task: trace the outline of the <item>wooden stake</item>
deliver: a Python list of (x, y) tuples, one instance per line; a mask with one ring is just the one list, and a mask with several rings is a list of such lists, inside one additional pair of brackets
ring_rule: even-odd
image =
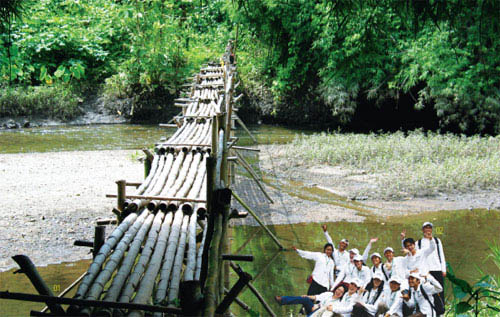
[(122, 212), (125, 210), (125, 206), (126, 192), (126, 181), (124, 180), (123, 180), (116, 181), (116, 182), (118, 190), (117, 201), (117, 209)]

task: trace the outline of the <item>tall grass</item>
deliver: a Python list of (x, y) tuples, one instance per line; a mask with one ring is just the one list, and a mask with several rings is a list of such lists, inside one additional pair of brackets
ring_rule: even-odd
[(376, 194), (386, 197), (417, 196), (434, 195), (440, 193), (457, 193), (469, 191), (498, 188), (500, 184), (500, 136), (493, 137), (445, 135), (415, 131), (406, 134), (402, 132), (383, 134), (356, 134), (326, 133), (298, 136), (284, 152), (287, 159), (293, 160), (302, 165), (326, 164), (359, 169), (377, 175), (377, 185)]

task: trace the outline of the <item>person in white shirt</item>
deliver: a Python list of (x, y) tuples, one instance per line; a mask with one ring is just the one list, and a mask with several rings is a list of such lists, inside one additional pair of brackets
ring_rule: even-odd
[(433, 295), (441, 292), (443, 288), (439, 282), (430, 274), (422, 275), (415, 273), (409, 275), (408, 281), (410, 288), (410, 294), (403, 294), (403, 299), (410, 308), (418, 307), (418, 311), (409, 317), (436, 317), (437, 315), (435, 308)]
[[(446, 276), (446, 264), (445, 255), (443, 249), (443, 245), (440, 239), (436, 237), (433, 237), (433, 224), (430, 222), (425, 222), (422, 226), (423, 238), (417, 241), (416, 242), (416, 249), (427, 249), (433, 239), (436, 244), (436, 249), (428, 256), (427, 261), (427, 266), (430, 274), (443, 286), (444, 284), (444, 279)], [(444, 287), (442, 292), (436, 295), (441, 297), (441, 299), (435, 299), (436, 305), (441, 305), (441, 303), (444, 303)]]
[(389, 283), (389, 288), (385, 289), (382, 295), (382, 300), (378, 308), (376, 316), (393, 317), (403, 317), (402, 308), (401, 286), (402, 282), (400, 278), (395, 276), (390, 278)]
[(402, 281), (401, 289), (408, 289), (408, 284), (407, 279), (405, 275), (405, 269), (404, 265), (405, 257), (399, 256), (395, 257), (393, 248), (387, 246), (384, 250), (384, 257), (386, 258), (386, 262), (384, 264), (384, 269), (390, 278), (395, 277)]
[(329, 305), (338, 302), (340, 302), (345, 292), (347, 292), (348, 287), (342, 283), (341, 285), (337, 286), (333, 292), (326, 292), (316, 295), (289, 296), (275, 296), (275, 300), (281, 305), (303, 305), (305, 309), (308, 316), (328, 303)]
[(371, 269), (373, 274), (377, 273), (377, 272), (381, 273), (384, 279), (383, 280), (387, 286), (390, 277), (390, 273), (386, 271), (383, 264), (382, 263), (382, 258), (380, 254), (376, 252), (370, 256), (373, 265)]
[[(362, 257), (359, 253), (359, 250), (355, 248), (349, 250), (350, 262), (342, 267), (339, 272), (336, 276), (333, 288), (341, 283), (342, 281), (351, 279), (356, 277), (358, 277), (352, 274), (355, 273), (356, 267), (354, 263), (354, 259), (357, 255), (360, 260), (362, 265), (366, 263), (371, 245), (379, 239), (377, 238), (372, 238), (369, 242), (364, 251)], [(371, 273), (369, 278), (367, 284), (371, 278)]]
[(314, 312), (310, 317), (328, 317), (332, 316), (343, 317), (350, 317), (354, 305), (356, 301), (359, 297), (358, 291), (360, 288), (361, 282), (357, 279), (355, 279), (350, 281), (348, 288), (348, 292), (344, 294), (344, 295), (340, 301), (328, 302), (320, 309)]
[(350, 281), (355, 279), (359, 279), (361, 283), (361, 287), (365, 287), (371, 280), (372, 275), (371, 271), (368, 267), (363, 265), (363, 258), (359, 254), (353, 257), (353, 262), (355, 263), (346, 270), (342, 270), (339, 276), (335, 281), (334, 287), (340, 284), (343, 280)]
[(334, 260), (332, 256), (333, 250), (333, 245), (327, 243), (324, 247), (323, 252), (312, 252), (300, 250), (293, 246), (292, 249), (296, 251), (303, 258), (315, 261), (315, 265), (312, 274), (312, 279), (307, 294), (312, 295), (320, 294), (329, 290), (333, 289), (334, 281), (334, 276), (333, 274), (335, 265)]
[(427, 260), (429, 256), (433, 253), (436, 247), (434, 239), (426, 249), (418, 249), (415, 247), (415, 243), (414, 239), (410, 238), (406, 238), (403, 242), (404, 247), (403, 251), (407, 254), (406, 255), (403, 262), (403, 267), (405, 270), (405, 278), (408, 278), (410, 273), (428, 274), (428, 269)]
[[(346, 250), (349, 244), (348, 240), (344, 238), (339, 242), (339, 246), (338, 249), (334, 248), (333, 256), (336, 264), (335, 275), (338, 275), (342, 267), (346, 266), (350, 261), (350, 256), (348, 251)], [(322, 228), (328, 244), (329, 243), (335, 245), (332, 239), (327, 230), (327, 226), (322, 224)]]
[(382, 295), (384, 288), (384, 278), (380, 272), (378, 272), (373, 275), (371, 282), (367, 285), (365, 289), (361, 288), (360, 292), (364, 293), (363, 294), (361, 299), (358, 299), (357, 303), (354, 305), (352, 315), (358, 317), (373, 317), (377, 313), (378, 307), (382, 300)]

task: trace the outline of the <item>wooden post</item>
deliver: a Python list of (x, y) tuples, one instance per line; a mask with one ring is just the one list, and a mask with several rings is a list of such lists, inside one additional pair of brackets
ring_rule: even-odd
[[(40, 295), (55, 296), (50, 289), (45, 283), (42, 278), (39, 274), (35, 266), (31, 260), (27, 256), (23, 255), (17, 255), (12, 257), (15, 262), (20, 266), (20, 270), (16, 271), (16, 273), (24, 273), (29, 279), (33, 285)], [(61, 306), (58, 304), (47, 301), (46, 304), (54, 315), (63, 316), (65, 315), (65, 313)]]
[(104, 226), (95, 226), (95, 230), (93, 248), (93, 258), (95, 258), (97, 254), (98, 254), (100, 249), (105, 242), (105, 231), (106, 227)]
[(126, 190), (126, 181), (124, 180), (118, 180), (116, 182), (118, 190), (117, 203), (117, 209), (121, 212), (123, 212), (125, 210), (125, 206)]
[(251, 275), (245, 272), (241, 271), (241, 268), (239, 274), (238, 272), (239, 278), (237, 282), (231, 289), (224, 299), (217, 308), (216, 311), (217, 314), (223, 314), (228, 309), (230, 305), (236, 298), (243, 288), (251, 281), (252, 277)]

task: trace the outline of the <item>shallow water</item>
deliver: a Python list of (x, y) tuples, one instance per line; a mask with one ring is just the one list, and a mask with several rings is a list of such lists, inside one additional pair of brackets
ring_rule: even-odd
[[(157, 125), (113, 124), (115, 125), (93, 125), (44, 127), (14, 130), (0, 130), (0, 153), (19, 153), (42, 152), (98, 150), (130, 149), (141, 149), (145, 147), (151, 147), (163, 137), (169, 137), (176, 129), (168, 128), (161, 128)], [(287, 128), (269, 125), (257, 125), (248, 127), (260, 144), (279, 143), (288, 143), (299, 133), (311, 133), (311, 131)], [(252, 145), (253, 141), (243, 129), (239, 128), (235, 133), (240, 139), (237, 145)]]

